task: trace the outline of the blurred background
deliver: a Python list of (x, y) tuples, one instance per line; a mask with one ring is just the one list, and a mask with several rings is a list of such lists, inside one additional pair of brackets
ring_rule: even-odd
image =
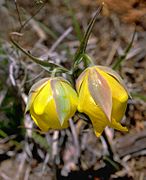
[[(70, 128), (60, 131), (50, 131), (44, 135), (36, 127), (28, 114), (24, 115), (25, 108), (30, 87), (41, 78), (48, 76), (48, 73), (44, 71), (19, 50), (14, 47), (9, 38), (9, 34), (13, 32), (19, 32), (23, 36), (15, 38), (23, 48), (40, 58), (49, 59), (66, 67), (71, 68), (74, 54), (85, 31), (90, 20), (102, 1), (98, 0), (80, 0), (76, 1), (62, 0), (27, 0), (23, 1), (17, 0), (0, 0), (0, 180), (32, 180), (36, 179), (47, 180), (73, 179), (78, 178), (85, 180), (91, 179), (96, 180), (146, 180), (146, 0), (105, 0), (103, 9), (97, 19), (88, 43), (87, 52), (93, 59), (95, 64), (110, 66), (115, 63), (118, 57), (126, 56), (117, 68), (117, 72), (121, 75), (132, 97), (129, 101), (125, 116), (121, 123), (129, 128), (129, 132), (125, 133), (107, 128), (100, 138), (95, 137), (93, 130), (92, 125), (80, 119), (75, 124), (71, 124)], [(136, 31), (133, 43), (128, 52), (125, 56), (126, 49), (130, 44), (134, 31)]]

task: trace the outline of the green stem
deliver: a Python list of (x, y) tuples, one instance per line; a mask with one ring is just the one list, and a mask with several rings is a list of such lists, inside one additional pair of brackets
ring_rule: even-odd
[(94, 65), (94, 64), (91, 58), (88, 54), (83, 54), (84, 64), (86, 68), (90, 65), (88, 64), (93, 65)]
[[(10, 39), (13, 44), (26, 55), (32, 60), (36, 63), (40, 65), (46, 70), (50, 72), (50, 70), (55, 69), (53, 68), (57, 68), (58, 71), (64, 72), (68, 72), (68, 69), (65, 68), (59, 65), (52, 62), (46, 61), (39, 59), (36, 57), (35, 57), (21, 47), (17, 42), (13, 40), (12, 36), (10, 34)], [(20, 36), (20, 35), (19, 33), (15, 34)]]

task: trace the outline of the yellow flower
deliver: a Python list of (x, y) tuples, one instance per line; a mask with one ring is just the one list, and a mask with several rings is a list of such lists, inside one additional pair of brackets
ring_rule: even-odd
[(90, 119), (93, 125), (93, 126), (96, 136), (100, 136), (106, 126), (107, 126), (123, 131), (127, 131), (127, 128), (122, 126), (120, 123), (120, 121), (124, 115), (126, 109), (128, 97), (128, 94), (122, 80), (118, 74), (110, 68), (102, 66), (92, 66), (94, 67), (90, 67), (83, 71), (77, 80), (76, 84), (76, 88), (79, 95), (78, 110), (78, 111), (87, 114)]
[(73, 88), (71, 87), (70, 83), (62, 78), (56, 78), (45, 78), (34, 84), (30, 90), (29, 95), (28, 101), (26, 109), (26, 113), (29, 109), (32, 118), (38, 127), (43, 131), (48, 131), (48, 129), (60, 129), (67, 128), (69, 125), (69, 118), (71, 118), (74, 114), (76, 112), (78, 100), (77, 94)]

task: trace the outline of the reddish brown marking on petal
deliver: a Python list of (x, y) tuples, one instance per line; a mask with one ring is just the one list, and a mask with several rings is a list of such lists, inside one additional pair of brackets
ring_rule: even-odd
[(89, 91), (93, 99), (98, 106), (102, 109), (109, 121), (111, 121), (112, 104), (112, 95), (111, 90), (107, 82), (100, 74), (96, 69), (92, 69), (89, 71), (88, 82)]

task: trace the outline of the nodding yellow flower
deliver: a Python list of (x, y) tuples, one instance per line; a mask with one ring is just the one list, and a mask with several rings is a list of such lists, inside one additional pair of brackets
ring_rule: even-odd
[(124, 115), (126, 109), (128, 97), (128, 93), (124, 85), (122, 80), (118, 74), (110, 68), (102, 66), (94, 66), (88, 68), (84, 70), (78, 78), (76, 82), (76, 88), (79, 95), (78, 110), (78, 111), (87, 114), (90, 119), (93, 125), (93, 126), (96, 136), (100, 136), (106, 126), (107, 126), (123, 131), (127, 131), (127, 128), (122, 126), (120, 123), (120, 121)]
[(73, 116), (76, 111), (77, 107), (78, 99), (76, 91), (71, 87), (70, 83), (62, 78), (56, 77), (52, 78), (45, 78), (34, 84), (30, 90), (29, 95), (28, 101), (26, 109), (26, 113), (29, 109), (32, 118), (38, 127), (43, 131), (47, 131), (50, 129), (63, 129), (68, 127), (69, 125), (69, 121), (67, 120)]

